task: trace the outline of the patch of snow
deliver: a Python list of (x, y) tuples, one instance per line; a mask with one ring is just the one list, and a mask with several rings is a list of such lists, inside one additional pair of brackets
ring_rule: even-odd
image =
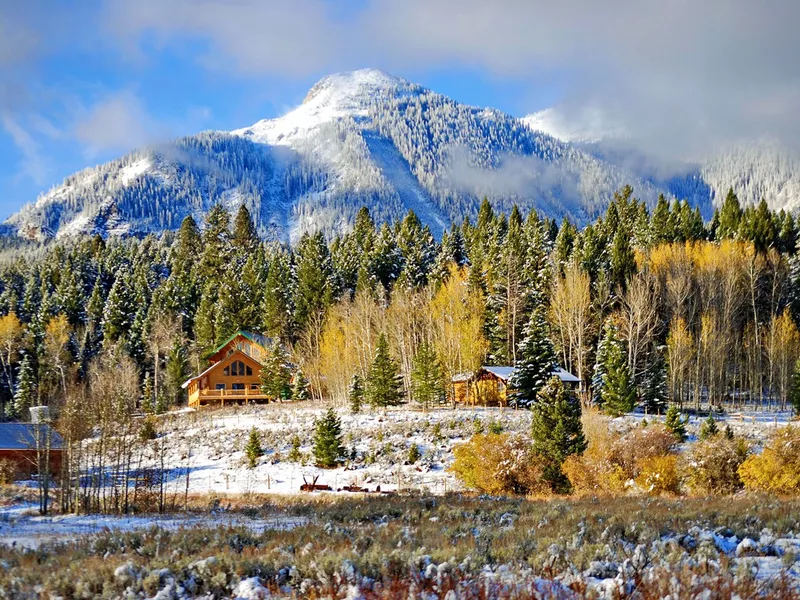
[(148, 158), (143, 158), (135, 162), (122, 168), (119, 172), (118, 176), (123, 186), (129, 184), (138, 177), (148, 171), (152, 166), (152, 161)]
[(239, 582), (233, 592), (233, 597), (237, 600), (263, 600), (270, 597), (271, 595), (268, 589), (262, 585), (260, 579), (257, 577), (250, 577)]

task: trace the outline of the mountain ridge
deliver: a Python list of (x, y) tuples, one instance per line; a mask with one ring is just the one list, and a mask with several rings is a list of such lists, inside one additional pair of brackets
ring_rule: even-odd
[(517, 118), (492, 108), (467, 106), (412, 82), (376, 69), (364, 69), (328, 75), (312, 86), (302, 103), (284, 115), (230, 131), (207, 131), (135, 151), (107, 163), (78, 171), (7, 219), (4, 226), (26, 239), (62, 238), (78, 234), (137, 235), (177, 228), (188, 214), (199, 218), (216, 202), (233, 209), (244, 203), (251, 211), (261, 236), (294, 242), (306, 231), (320, 230), (330, 237), (349, 229), (359, 208), (367, 205), (377, 222), (392, 221), (413, 209), (438, 237), (450, 224), (475, 215), (482, 198), (487, 197), (502, 211), (514, 204), (555, 219), (567, 217), (582, 225), (603, 212), (615, 191), (628, 183), (634, 187), (636, 195), (652, 205), (661, 192), (671, 198), (686, 198), (709, 215), (715, 191), (693, 170), (667, 181), (604, 151), (595, 143), (562, 141), (550, 133), (536, 130), (529, 118)]

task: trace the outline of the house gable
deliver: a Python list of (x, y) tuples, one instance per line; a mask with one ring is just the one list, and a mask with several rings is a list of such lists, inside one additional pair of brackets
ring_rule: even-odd
[(237, 351), (242, 353), (261, 364), (265, 361), (271, 344), (271, 340), (258, 334), (254, 334), (249, 332), (239, 331), (213, 351), (209, 358), (209, 363), (217, 363), (222, 361)]
[(262, 367), (261, 363), (239, 350), (234, 349), (231, 353), (212, 365), (202, 373), (186, 381), (182, 387), (187, 388), (193, 383), (199, 384), (199, 389), (214, 389), (217, 384), (225, 384), (225, 389), (230, 389), (232, 384), (255, 384), (259, 382), (260, 371)]

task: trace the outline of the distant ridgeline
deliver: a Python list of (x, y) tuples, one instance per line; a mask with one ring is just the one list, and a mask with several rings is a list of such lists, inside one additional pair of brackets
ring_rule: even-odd
[[(222, 205), (213, 205), (200, 225), (188, 215), (176, 233), (104, 240), (99, 236), (79, 236), (47, 245), (7, 251), (0, 272), (0, 408), (8, 418), (27, 419), (27, 407), (49, 403), (56, 418), (68, 407), (91, 405), (87, 398), (105, 398), (102, 373), (114, 374), (116, 391), (132, 411), (157, 412), (187, 400), (181, 384), (207, 367), (206, 357), (238, 331), (256, 332), (276, 342), (290, 354), (281, 362), (304, 374), (314, 397), (346, 398), (354, 376), (366, 381), (381, 333), (389, 343), (384, 363), (396, 365), (404, 399), (419, 399), (414, 373), (425, 372), (443, 382), (441, 399), (452, 398), (452, 377), (489, 365), (516, 366), (519, 373), (550, 372), (554, 362), (579, 378), (582, 397), (603, 405), (608, 381), (627, 381), (631, 392), (620, 396), (662, 412), (669, 401), (700, 407), (752, 404), (784, 408), (795, 392), (792, 377), (800, 350), (797, 326), (800, 280), (796, 250), (798, 228), (791, 214), (771, 212), (764, 203), (742, 209), (732, 191), (709, 222), (687, 204), (659, 199), (652, 213), (627, 187), (616, 193), (605, 214), (581, 230), (568, 220), (561, 222), (513, 207), (508, 214), (498, 213), (484, 200), (475, 219), (448, 228), (438, 240), (413, 212), (390, 224), (376, 225), (367, 209), (358, 211), (352, 230), (327, 242), (323, 233), (303, 234), (294, 247), (260, 239), (248, 208), (241, 206), (233, 219)], [(256, 396), (258, 364), (243, 361), (252, 371), (243, 385)], [(516, 382), (515, 393), (535, 397), (536, 390)], [(609, 376), (623, 368), (626, 377)]]

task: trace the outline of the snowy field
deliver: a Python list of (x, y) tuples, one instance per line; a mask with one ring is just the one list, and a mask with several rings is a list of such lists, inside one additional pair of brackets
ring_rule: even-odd
[[(253, 493), (296, 494), (304, 482), (326, 485), (336, 491), (348, 486), (358, 486), (373, 491), (415, 491), (428, 494), (440, 494), (460, 489), (460, 484), (448, 470), (453, 458), (453, 447), (469, 439), (475, 433), (501, 429), (506, 432), (528, 432), (530, 425), (530, 412), (522, 410), (482, 408), (439, 409), (423, 412), (405, 408), (352, 415), (346, 408), (339, 409), (348, 461), (337, 469), (320, 469), (313, 466), (312, 450), (314, 422), (326, 410), (321, 406), (284, 404), (182, 412), (162, 417), (168, 456), (166, 463), (172, 467), (170, 484), (178, 494), (184, 491), (188, 472), (190, 494), (215, 494), (221, 497)], [(719, 426), (730, 425), (736, 435), (745, 437), (758, 447), (776, 427), (786, 424), (791, 418), (791, 413), (747, 413), (719, 417)], [(259, 431), (265, 454), (254, 469), (246, 468), (243, 450), (252, 427)], [(622, 429), (640, 424), (644, 417), (651, 423), (664, 418), (634, 414), (615, 419), (612, 426)], [(691, 417), (688, 424), (689, 443), (696, 438), (703, 418)], [(410, 449), (415, 444), (422, 457), (411, 465), (408, 460)], [(294, 437), (300, 442), (299, 453), (291, 451)]]

